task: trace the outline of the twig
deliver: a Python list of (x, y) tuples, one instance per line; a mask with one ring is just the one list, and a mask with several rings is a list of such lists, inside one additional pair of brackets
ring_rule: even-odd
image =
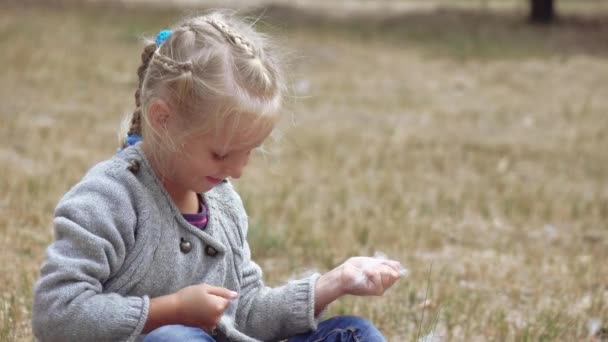
[[(427, 279), (427, 287), (423, 304), (427, 301), (430, 289), (430, 279), (432, 271), (432, 262), (431, 262), (429, 271)], [(427, 305), (423, 305), (423, 310), (422, 312), (417, 335), (416, 340), (417, 341), (419, 340), (422, 329), (422, 325), (424, 318), (424, 313)]]

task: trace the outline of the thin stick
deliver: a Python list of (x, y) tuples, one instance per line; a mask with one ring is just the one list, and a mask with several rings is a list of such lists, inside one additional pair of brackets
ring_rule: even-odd
[(427, 287), (425, 297), (423, 303), (423, 309), (416, 339), (417, 341), (419, 340), (422, 329), (422, 325), (424, 318), (424, 314), (426, 307), (426, 301), (427, 301), (430, 289), (430, 279), (432, 271), (432, 262), (431, 262), (429, 271), (427, 279)]

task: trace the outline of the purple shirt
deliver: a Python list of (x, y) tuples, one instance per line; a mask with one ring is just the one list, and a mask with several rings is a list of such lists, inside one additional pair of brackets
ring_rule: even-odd
[(208, 221), (208, 214), (207, 209), (202, 200), (200, 196), (201, 195), (197, 195), (199, 203), (199, 208), (198, 213), (194, 214), (182, 214), (185, 219), (191, 224), (200, 229), (205, 229)]

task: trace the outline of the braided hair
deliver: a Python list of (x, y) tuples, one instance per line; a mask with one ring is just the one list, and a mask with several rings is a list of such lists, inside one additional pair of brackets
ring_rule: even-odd
[(141, 64), (138, 68), (137, 72), (138, 78), (138, 87), (134, 95), (136, 108), (133, 114), (131, 121), (131, 125), (129, 129), (129, 134), (141, 134), (141, 94), (142, 86), (144, 79), (146, 71), (156, 49), (155, 44), (148, 44), (144, 49), (141, 55)]
[[(138, 69), (138, 87), (135, 93), (135, 111), (126, 119), (121, 138), (133, 134), (162, 141), (160, 134), (152, 129), (147, 121), (146, 110), (152, 99), (162, 99), (179, 115), (184, 124), (184, 135), (191, 130), (201, 130), (211, 122), (224, 119), (222, 115), (238, 113), (255, 117), (257, 122), (272, 126), (276, 120), (286, 86), (282, 74), (281, 64), (276, 53), (276, 47), (272, 46), (267, 38), (256, 31), (249, 25), (229, 14), (221, 12), (214, 12), (206, 15), (186, 19), (176, 25), (169, 36), (160, 46), (151, 42), (145, 46), (141, 56), (141, 64)], [(125, 147), (125, 139), (121, 145)]]

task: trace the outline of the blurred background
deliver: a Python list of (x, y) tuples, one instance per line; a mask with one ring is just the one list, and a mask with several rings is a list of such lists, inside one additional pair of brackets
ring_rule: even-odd
[(392, 341), (469, 341), (608, 340), (608, 103), (608, 1), (596, 0), (527, 1), (523, 0), (232, 1), (172, 0), (72, 1), (64, 0), (0, 0), (0, 117), (0, 341), (32, 341), (30, 325), (32, 290), (47, 244), (52, 241), (52, 214), (57, 201), (92, 165), (115, 154), (120, 118), (133, 110), (142, 36), (152, 37), (187, 13), (218, 7), (233, 7), (278, 41), (289, 59), (290, 94), (282, 123), (273, 138), (236, 184), (248, 210), (253, 258), (263, 267), (268, 285), (277, 285), (312, 270), (326, 271), (353, 255), (374, 255), (377, 251), (401, 261), (411, 273), (380, 298), (342, 298), (328, 309), (327, 315), (350, 313), (365, 316), (379, 326)]

